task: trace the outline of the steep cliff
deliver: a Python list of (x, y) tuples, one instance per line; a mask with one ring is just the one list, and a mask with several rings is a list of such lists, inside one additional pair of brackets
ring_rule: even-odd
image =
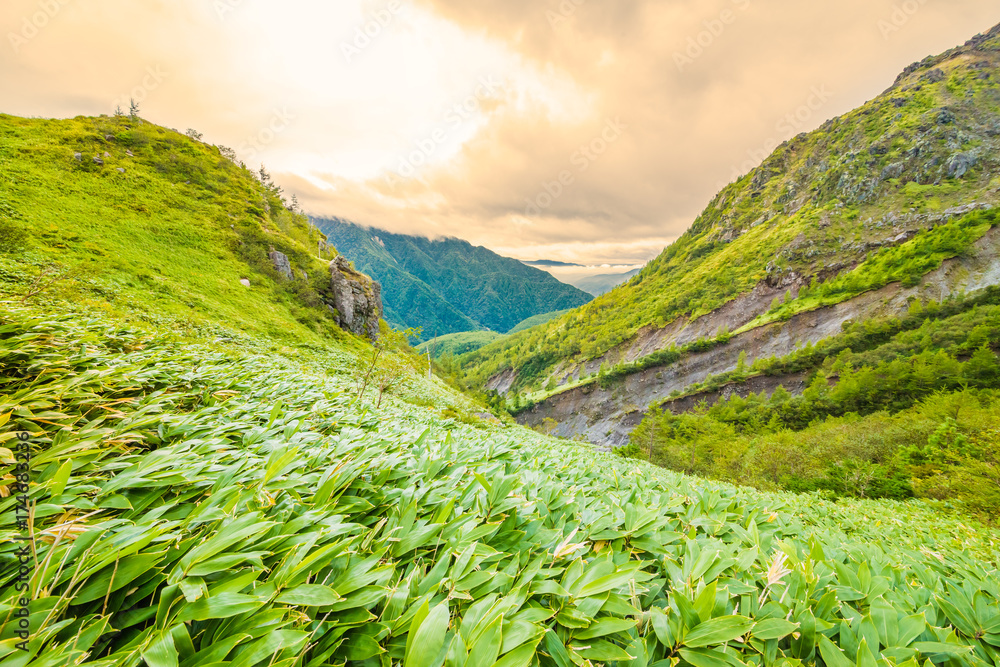
[(380, 283), (354, 269), (349, 261), (342, 254), (330, 262), (330, 290), (327, 303), (339, 326), (345, 330), (356, 335), (366, 336), (373, 341), (377, 341), (379, 336), (379, 322), (383, 315), (382, 289)]

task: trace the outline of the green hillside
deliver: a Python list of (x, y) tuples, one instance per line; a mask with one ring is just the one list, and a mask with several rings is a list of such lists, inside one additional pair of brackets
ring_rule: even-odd
[(416, 347), (417, 351), (425, 355), (429, 348), (434, 359), (438, 359), (445, 356), (459, 356), (479, 349), (488, 344), (500, 339), (504, 335), (490, 331), (471, 331), (444, 335), (432, 339)]
[(969, 210), (965, 205), (994, 205), (998, 202), (1000, 139), (1000, 26), (964, 46), (910, 66), (886, 92), (860, 108), (781, 145), (760, 167), (723, 189), (681, 237), (625, 285), (548, 324), (489, 345), (465, 359), (468, 376), (479, 385), (503, 370), (518, 370), (516, 389), (538, 388), (557, 363), (597, 358), (634, 338), (642, 327), (663, 328), (681, 318), (695, 319), (762, 285), (788, 285), (788, 294), (752, 327), (841, 301), (897, 280), (910, 285), (945, 259), (964, 252), (992, 224), (984, 220), (943, 230), (934, 227)]
[[(914, 304), (907, 318), (870, 319), (850, 325), (843, 333), (779, 359), (764, 359), (699, 384), (653, 409), (632, 435), (632, 446), (620, 452), (679, 471), (770, 489), (821, 491), (831, 497), (918, 498), (952, 502), (992, 523), (1000, 516), (1000, 334), (1000, 286), (942, 303)], [(775, 388), (769, 394), (740, 391), (758, 380), (770, 380)], [(782, 384), (795, 377), (807, 387), (794, 397)], [(601, 380), (611, 385), (617, 381), (610, 376)], [(695, 403), (694, 410), (677, 409)]]
[(457, 239), (430, 240), (425, 238), (393, 234), (376, 229), (365, 228), (340, 220), (313, 219), (315, 223), (343, 253), (354, 260), (358, 268), (384, 284), (387, 319), (401, 326), (422, 328), (423, 340), (442, 335), (486, 328), (493, 331), (506, 332), (531, 316), (583, 305), (591, 299), (588, 294), (558, 281), (548, 273)]
[(515, 334), (548, 322), (569, 312), (568, 310), (561, 310), (537, 315), (527, 318), (508, 331), (508, 334)]
[[(589, 664), (702, 666), (1000, 664), (1000, 595), (996, 533), (934, 513), (919, 503), (830, 502), (811, 496), (760, 493), (691, 479), (510, 428), (466, 426), (405, 403), (357, 401), (348, 375), (325, 375), (275, 357), (177, 342), (157, 330), (127, 330), (103, 320), (58, 317), (4, 304), (0, 324), (0, 367), (6, 380), (0, 407), (0, 555), (1, 659), (6, 667), (72, 664), (126, 666), (401, 664), (422, 667), (469, 665), (564, 667)], [(19, 581), (17, 557), (29, 521), (31, 574)], [(26, 608), (31, 632), (23, 642), (13, 633), (15, 608)], [(30, 451), (30, 472), (10, 475)]]
[[(322, 346), (332, 338), (350, 346), (352, 340), (336, 326), (319, 297), (330, 285), (329, 255), (322, 259), (314, 256), (321, 233), (310, 225), (307, 218), (288, 209), (279, 188), (225, 157), (219, 149), (146, 122), (107, 117), (64, 120), (30, 120), (0, 114), (0, 236), (4, 237), (0, 266), (8, 294), (22, 294), (59, 278), (42, 296), (54, 290), (64, 298), (130, 321), (161, 324), (194, 334), (211, 331), (223, 337), (238, 333), (262, 335), (285, 344)], [(271, 247), (289, 256), (296, 278), (282, 281), (267, 255)]]
[[(330, 256), (314, 257), (323, 238), (263, 173), (253, 174), (215, 148), (136, 118), (23, 119), (0, 115), (0, 663), (5, 667), (691, 667), (1000, 667), (1000, 536), (982, 507), (944, 502), (831, 496), (828, 482), (858, 479), (823, 474), (812, 451), (836, 425), (866, 430), (879, 419), (911, 434), (910, 460), (931, 483), (969, 484), (955, 460), (993, 465), (998, 400), (988, 380), (998, 373), (990, 347), (999, 327), (995, 292), (915, 308), (907, 320), (863, 323), (820, 350), (739, 370), (747, 377), (821, 371), (846, 383), (792, 397), (717, 403), (719, 411), (679, 425), (664, 412), (648, 421), (656, 464), (678, 455), (677, 441), (693, 445), (695, 472), (719, 476), (724, 452), (733, 466), (788, 463), (805, 493), (791, 493), (788, 476), (731, 477), (758, 489), (710, 481), (530, 432), (425, 374), (401, 334), (382, 325), (378, 345), (340, 330), (326, 304)], [(461, 278), (468, 249), (428, 244), (424, 266), (450, 262)], [(989, 226), (984, 217), (956, 220), (964, 242)], [(281, 277), (269, 257), (271, 248), (288, 256), (294, 277)], [(918, 236), (929, 260), (946, 253), (932, 236)], [(698, 435), (710, 428), (729, 428), (706, 452)], [(787, 448), (756, 451), (774, 436)], [(496, 290), (507, 283), (495, 276), (479, 287)], [(544, 324), (511, 339), (551, 330)], [(878, 379), (874, 396), (859, 390)]]

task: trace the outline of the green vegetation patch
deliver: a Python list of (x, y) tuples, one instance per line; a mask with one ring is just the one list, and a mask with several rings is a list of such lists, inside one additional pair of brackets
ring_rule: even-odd
[[(0, 405), (0, 562), (1, 660), (12, 667), (30, 664), (173, 665), (323, 665), (350, 662), (428, 667), (474, 665), (569, 667), (586, 661), (644, 667), (668, 661), (695, 666), (886, 663), (917, 667), (929, 661), (996, 664), (1000, 642), (1000, 588), (994, 532), (955, 523), (916, 504), (828, 503), (814, 496), (763, 493), (694, 480), (541, 438), (521, 429), (472, 429), (401, 405), (381, 409), (353, 400), (339, 380), (313, 375), (263, 357), (221, 354), (91, 322), (33, 318), (6, 310), (0, 317), (0, 362), (6, 382)], [(28, 591), (18, 585), (18, 505), (33, 503)], [(20, 648), (12, 630), (21, 599), (26, 597), (31, 638)], [(15, 475), (15, 457), (31, 454), (27, 487)]]

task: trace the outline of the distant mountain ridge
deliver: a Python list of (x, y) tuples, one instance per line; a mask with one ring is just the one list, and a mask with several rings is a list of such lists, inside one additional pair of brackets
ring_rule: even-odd
[(386, 320), (397, 326), (422, 328), (420, 341), (447, 334), (486, 329), (503, 333), (535, 315), (574, 308), (588, 303), (593, 297), (583, 291), (559, 281), (549, 273), (458, 239), (432, 239), (391, 233), (375, 228), (367, 228), (339, 218), (313, 218), (314, 224), (329, 237), (330, 243), (353, 261), (358, 268), (382, 283)]

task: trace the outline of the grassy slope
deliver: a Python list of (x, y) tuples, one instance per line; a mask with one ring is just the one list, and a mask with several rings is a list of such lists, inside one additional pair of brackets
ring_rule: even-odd
[[(1000, 76), (1000, 30), (994, 29), (987, 38), (909, 69), (890, 90), (859, 109), (783, 144), (758, 168), (721, 191), (683, 236), (626, 285), (548, 324), (490, 345), (465, 359), (469, 377), (478, 383), (507, 368), (519, 369), (521, 386), (528, 386), (562, 360), (596, 358), (648, 326), (661, 327), (680, 317), (698, 318), (766, 280), (781, 282), (794, 274), (826, 280), (864, 260), (872, 242), (882, 243), (896, 234), (899, 226), (916, 229), (929, 225), (927, 217), (968, 202), (996, 202), (1000, 180), (995, 178), (1000, 94), (995, 82)], [(924, 266), (924, 250), (915, 239), (897, 260), (918, 272)], [(967, 156), (974, 165), (960, 177), (950, 167), (959, 156)], [(870, 287), (859, 283), (836, 293), (833, 300), (844, 300)], [(804, 300), (786, 310), (816, 308), (817, 303)]]
[(490, 331), (471, 331), (451, 334), (440, 336), (420, 345), (416, 348), (419, 353), (426, 353), (429, 348), (434, 358), (438, 359), (444, 356), (459, 356), (481, 348), (486, 345), (500, 338), (504, 335)]
[[(341, 333), (315, 302), (315, 285), (328, 280), (327, 262), (314, 257), (319, 234), (303, 216), (292, 214), (248, 172), (223, 157), (217, 149), (155, 125), (110, 118), (79, 118), (71, 120), (30, 120), (0, 114), (0, 223), (27, 232), (26, 247), (0, 256), (0, 269), (10, 292), (23, 293), (31, 277), (51, 263), (72, 269), (71, 279), (57, 286), (64, 297), (127, 319), (158, 321), (192, 332), (204, 329), (262, 335), (285, 344), (321, 347), (333, 340), (361, 350), (351, 337)], [(266, 258), (270, 245), (290, 256), (295, 271), (305, 270), (311, 278), (283, 285)], [(109, 153), (102, 168), (91, 159)], [(252, 281), (249, 289), (240, 284), (241, 277)], [(83, 154), (80, 163), (74, 159), (75, 151)]]
[[(171, 173), (169, 156), (211, 150), (150, 126), (173, 146), (166, 163), (151, 139), (147, 156), (126, 168), (139, 182), (123, 187), (112, 173), (73, 164), (72, 150), (100, 148), (104, 120), (21, 121), (4, 117), (4, 220), (28, 231), (31, 249), (3, 259), (12, 290), (24, 287), (19, 271), (46, 261), (93, 267), (93, 278), (72, 283), (27, 306), (0, 303), (0, 656), (4, 667), (78, 665), (159, 667), (334, 665), (554, 667), (600, 663), (645, 667), (659, 663), (698, 667), (874, 663), (881, 657), (908, 667), (961, 654), (954, 664), (1000, 664), (997, 534), (912, 503), (826, 502), (815, 496), (763, 493), (695, 480), (554, 441), (515, 427), (470, 425), (440, 416), (462, 400), (414, 377), (399, 398), (357, 397), (357, 375), (344, 359), (365, 354), (367, 345), (323, 331), (301, 296), (274, 280), (268, 290), (228, 293), (229, 277), (208, 274), (218, 266), (266, 285), (267, 267), (239, 250), (266, 238), (304, 264), (295, 226), (252, 206), (255, 184), (242, 191), (168, 185), (201, 173), (191, 164)], [(32, 504), (29, 651), (21, 652), (12, 633), (22, 592), (16, 588), (17, 506), (24, 494)], [(19, 431), (32, 434), (30, 486), (16, 487), (13, 443)], [(163, 296), (143, 288), (143, 270), (171, 290)], [(200, 174), (210, 184), (231, 168), (220, 163)], [(133, 214), (107, 204), (136, 202), (152, 210)], [(225, 246), (228, 223), (242, 231)], [(241, 341), (217, 340), (223, 330)], [(17, 137), (34, 131), (34, 144)]]
[[(596, 662), (633, 667), (671, 663), (685, 667), (878, 664), (916, 667), (928, 659), (955, 665), (1000, 665), (1000, 599), (997, 534), (942, 517), (915, 503), (826, 502), (814, 496), (760, 493), (691, 479), (550, 440), (519, 428), (471, 428), (393, 400), (380, 410), (351, 398), (349, 377), (323, 375), (270, 356), (178, 344), (168, 335), (124, 331), (108, 322), (53, 319), (30, 310), (4, 308), (0, 317), (0, 365), (7, 380), (0, 404), (2, 447), (21, 429), (33, 434), (34, 574), (30, 585), (32, 636), (27, 652), (18, 651), (10, 631), (18, 593), (14, 587), (16, 493), (0, 499), (0, 659), (6, 667), (70, 664), (111, 665), (334, 665), (350, 660), (369, 665), (559, 667)], [(11, 452), (0, 449), (0, 477), (11, 470)]]

